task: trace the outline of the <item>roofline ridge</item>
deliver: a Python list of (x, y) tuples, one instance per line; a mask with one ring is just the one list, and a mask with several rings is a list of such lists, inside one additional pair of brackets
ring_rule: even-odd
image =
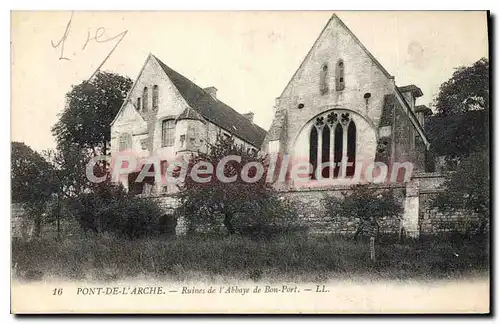
[(327, 22), (322, 29), (318, 36), (313, 43), (306, 55), (302, 60), (300, 64), (291, 77), (285, 86), (282, 92), (278, 98), (282, 97), (285, 91), (289, 86), (299, 71), (305, 63), (306, 60), (310, 55), (313, 49), (319, 40), (322, 35), (325, 31), (327, 27), (335, 16), (337, 15), (333, 14), (332, 14)]
[(393, 77), (385, 68), (374, 56), (364, 45), (359, 39), (349, 28), (337, 15), (332, 15), (332, 18), (336, 18), (343, 28), (344, 27), (347, 31), (349, 33), (362, 49), (374, 62), (388, 78), (393, 79), (394, 79), (394, 75)]
[[(136, 85), (139, 78), (143, 72), (144, 69), (148, 61), (151, 56), (156, 57), (150, 53), (149, 53), (140, 70), (139, 73), (135, 79), (124, 100), (122, 104), (122, 105), (112, 121), (109, 125), (111, 126), (115, 123), (118, 118), (118, 117), (123, 110), (126, 105), (129, 101), (133, 103), (130, 99), (130, 97), (132, 90)], [(142, 115), (139, 112), (139, 114), (144, 122), (145, 121)]]
[(305, 62), (310, 55), (313, 49), (333, 19), (336, 19), (340, 24), (351, 36), (355, 41), (361, 48), (369, 57), (380, 69), (384, 75), (390, 79), (394, 79), (394, 78), (373, 55), (363, 44), (357, 37), (338, 16), (333, 12), (329, 19), (310, 48), (306, 55), (302, 60), (299, 66), (294, 73), (287, 83), (282, 92), (278, 98), (282, 97), (285, 91), (289, 86), (299, 71), (305, 63)]
[[(206, 93), (209, 95), (204, 89), (184, 75), (166, 64), (157, 57), (152, 54), (151, 54), (159, 63), (164, 65), (169, 69), (176, 73), (194, 85), (202, 91)], [(219, 99), (215, 99), (211, 96), (212, 100), (213, 100), (221, 103), (238, 114), (243, 117), (247, 120), (249, 124), (253, 125), (261, 129), (262, 131), (267, 132), (267, 131), (258, 125), (254, 123), (250, 123), (248, 119), (244, 117), (242, 113), (239, 112), (223, 101)], [(192, 108), (196, 111), (197, 110), (192, 107), (190, 108)], [(209, 121), (210, 119), (206, 117), (203, 118), (207, 118)]]

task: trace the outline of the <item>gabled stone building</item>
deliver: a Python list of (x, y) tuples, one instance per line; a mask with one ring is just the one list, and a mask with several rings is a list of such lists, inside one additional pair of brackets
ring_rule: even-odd
[[(393, 162), (413, 162), (414, 171), (423, 171), (429, 142), (424, 131), (424, 115), (431, 113), (430, 108), (415, 104), (423, 92), (415, 85), (398, 86), (394, 79), (338, 17), (334, 13), (283, 91), (276, 100), (274, 120), (263, 145), (268, 152), (289, 156), (292, 161), (309, 161), (315, 170), (322, 163), (334, 162), (338, 164), (343, 158), (354, 164), (344, 170), (325, 168), (321, 171), (322, 178), (332, 178), (331, 184), (340, 183), (339, 175), (353, 176), (356, 160), (364, 163), (383, 162), (390, 166)], [(296, 187), (292, 180), (289, 179), (291, 187)], [(307, 185), (315, 185), (313, 180)]]
[(124, 103), (111, 125), (111, 149), (112, 155), (128, 150), (139, 157), (139, 162), (136, 172), (121, 177), (120, 182), (134, 193), (156, 193), (175, 191), (175, 185), (167, 186), (161, 183), (155, 183), (151, 177), (140, 183), (133, 181), (143, 167), (151, 167), (147, 162), (148, 157), (157, 156), (163, 161), (172, 161), (192, 152), (205, 151), (208, 143), (214, 143), (218, 134), (233, 137), (236, 144), (240, 144), (251, 150), (259, 150), (267, 132), (253, 122), (253, 113), (241, 114), (216, 98), (217, 91), (215, 87), (202, 88), (169, 67), (151, 53), (147, 58)]

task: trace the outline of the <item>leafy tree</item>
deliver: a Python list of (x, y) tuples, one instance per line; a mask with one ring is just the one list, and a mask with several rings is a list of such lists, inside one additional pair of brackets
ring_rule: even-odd
[[(81, 149), (77, 146), (66, 143), (63, 148), (55, 150), (47, 150), (43, 152), (46, 158), (52, 165), (55, 170), (55, 176), (60, 184), (61, 186), (61, 198), (77, 196), (85, 191), (92, 190), (95, 185), (94, 183), (90, 182), (86, 175), (86, 169), (88, 161), (92, 158), (93, 152), (87, 149)], [(94, 167), (99, 169), (93, 171), (96, 176), (102, 175), (105, 169), (103, 165), (97, 165)]]
[[(200, 228), (209, 228), (217, 231), (223, 223), (229, 234), (234, 234), (238, 233), (259, 236), (268, 235), (291, 228), (294, 222), (295, 214), (293, 208), (280, 199), (274, 189), (265, 180), (267, 175), (265, 158), (261, 156), (256, 152), (247, 150), (242, 146), (235, 144), (233, 139), (219, 136), (215, 144), (209, 146), (208, 153), (199, 152), (191, 157), (187, 170), (186, 180), (179, 185), (179, 195), (181, 203), (177, 211), (186, 217), (189, 231), (193, 232)], [(263, 168), (263, 173), (259, 180), (252, 183), (243, 181), (241, 175), (243, 167), (250, 162), (261, 164)], [(213, 167), (213, 173), (205, 184), (195, 180), (190, 175), (194, 165), (204, 161)], [(224, 173), (226, 177), (237, 176), (234, 182), (225, 183), (216, 177), (216, 167), (222, 159), (231, 155), (241, 157), (241, 162), (231, 161), (225, 164)], [(256, 175), (256, 168), (250, 168), (248, 174), (251, 179)]]
[(51, 166), (41, 155), (23, 143), (17, 142), (11, 142), (11, 178), (12, 182), (11, 193), (13, 202), (42, 201), (50, 197), (55, 188), (51, 180), (53, 173)]
[[(128, 77), (124, 77), (117, 74), (105, 72), (99, 72), (92, 80), (83, 82), (73, 87), (66, 95), (67, 104), (58, 121), (51, 130), (57, 141), (57, 151), (48, 151), (47, 156), (58, 172), (58, 176), (62, 184), (65, 196), (77, 196), (88, 190), (93, 190), (93, 185), (87, 178), (85, 173), (87, 162), (96, 155), (107, 155), (110, 139), (110, 125), (122, 105), (127, 93), (131, 89), (132, 82)], [(101, 171), (97, 170), (96, 174), (103, 173), (106, 168), (105, 162), (100, 165)]]
[(23, 143), (17, 142), (11, 142), (11, 193), (13, 202), (23, 203), (23, 206), (27, 214), (28, 218), (34, 222), (34, 236), (38, 237), (40, 233), (42, 221), (42, 214), (45, 212), (46, 202), (50, 200), (53, 194), (59, 191), (59, 185), (55, 176), (55, 171), (50, 163), (45, 160), (42, 156)]
[(380, 221), (385, 219), (400, 218), (403, 213), (403, 209), (401, 203), (397, 198), (393, 189), (379, 189), (366, 185), (354, 185), (351, 192), (343, 192), (343, 197), (341, 198), (330, 196), (325, 197), (325, 205), (327, 210), (331, 211), (333, 219), (343, 218), (355, 220), (357, 224), (357, 229), (354, 236), (356, 239), (363, 234), (367, 234), (378, 238), (380, 230)]
[(447, 174), (444, 184), (441, 186), (444, 190), (437, 195), (433, 201), (432, 206), (438, 208), (440, 212), (461, 211), (467, 211), (476, 214), (479, 218), (477, 229), (481, 234), (485, 232), (490, 213), (490, 203), (489, 188), (490, 184), (489, 169), (489, 161), (487, 153), (476, 153), (460, 161), (456, 171)]
[(88, 82), (83, 82), (73, 87), (66, 95), (67, 105), (60, 117), (59, 121), (53, 127), (52, 131), (57, 141), (59, 149), (63, 150), (71, 146), (75, 146), (81, 149), (87, 149), (92, 151), (94, 155), (101, 154), (106, 155), (110, 140), (110, 125), (121, 107), (126, 96), (132, 85), (130, 78), (121, 76), (117, 74), (105, 72), (99, 72), (93, 79)]
[(484, 110), (480, 111), (475, 110), (460, 114), (444, 116), (432, 116), (427, 119), (425, 125), (426, 132), (431, 142), (431, 149), (434, 154), (438, 156), (446, 156), (448, 160), (455, 161), (467, 156), (475, 152), (480, 152), (488, 149), (488, 117)]
[(444, 116), (464, 113), (473, 110), (484, 110), (489, 111), (489, 62), (487, 58), (482, 58), (471, 66), (465, 67), (464, 66), (457, 68), (450, 79), (442, 84), (434, 103), (438, 114)]
[(425, 126), (431, 145), (431, 150), (434, 155), (446, 157), (447, 162), (453, 166), (459, 160), (473, 153), (486, 150), (488, 146), (489, 112), (489, 60), (482, 58), (471, 66), (458, 68), (450, 79), (442, 84), (434, 103), (438, 114), (426, 118)]

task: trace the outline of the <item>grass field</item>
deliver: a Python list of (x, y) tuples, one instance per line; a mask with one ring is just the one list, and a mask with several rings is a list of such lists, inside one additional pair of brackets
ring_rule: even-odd
[(12, 240), (12, 265), (18, 279), (37, 279), (49, 277), (96, 280), (115, 280), (138, 277), (163, 278), (176, 281), (225, 279), (250, 280), (312, 282), (325, 281), (334, 278), (350, 278), (367, 275), (374, 279), (433, 279), (465, 276), (480, 272), (487, 272), (489, 268), (488, 248), (484, 241), (473, 240), (431, 239), (407, 242), (403, 244), (388, 241), (377, 244), (377, 261), (371, 262), (368, 242), (356, 242), (351, 239), (328, 236), (307, 237), (303, 236), (285, 236), (269, 241), (255, 241), (240, 237), (180, 237), (168, 239), (154, 238), (130, 241), (106, 236), (66, 239), (61, 242), (54, 240), (45, 240), (26, 242)]

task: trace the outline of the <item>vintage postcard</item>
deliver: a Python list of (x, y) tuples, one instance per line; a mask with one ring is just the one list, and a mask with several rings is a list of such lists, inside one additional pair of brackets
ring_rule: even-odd
[(383, 314), (490, 313), (490, 83), (488, 11), (254, 11), (250, 12), (86, 11), (12, 11), (11, 16), (11, 250), (11, 312), (17, 314), (48, 313), (161, 313)]

